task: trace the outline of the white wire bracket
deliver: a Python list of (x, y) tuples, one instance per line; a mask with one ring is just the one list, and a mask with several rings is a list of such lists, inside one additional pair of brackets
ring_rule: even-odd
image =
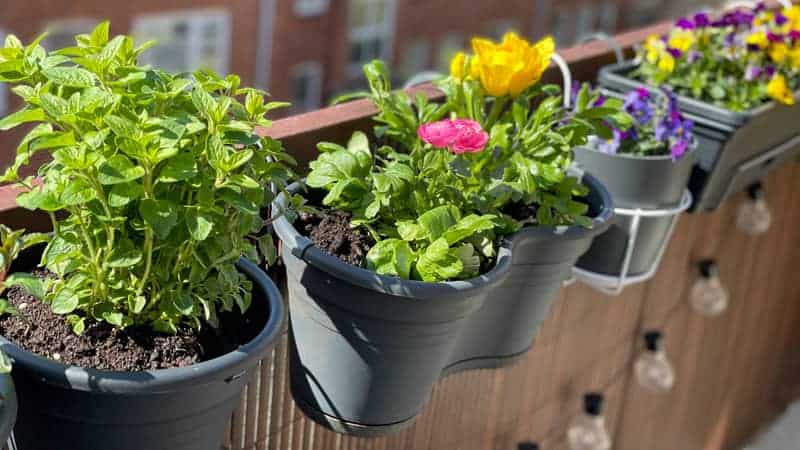
[(572, 81), (573, 77), (568, 65), (562, 56), (557, 53), (554, 53), (551, 58), (554, 63), (558, 66), (562, 74), (564, 90), (563, 89), (564, 103), (565, 108), (569, 108), (572, 103)]
[[(628, 229), (628, 238), (620, 274), (616, 276), (601, 274), (578, 268), (573, 268), (574, 277), (588, 285), (610, 296), (618, 296), (627, 286), (644, 282), (654, 277), (659, 267), (680, 215), (692, 206), (692, 196), (689, 190), (685, 190), (679, 205), (671, 208), (655, 209), (639, 209), (615, 208), (615, 214), (619, 216), (632, 217)], [(631, 275), (629, 271), (638, 236), (639, 229), (643, 218), (662, 218), (665, 217), (673, 217), (668, 232), (659, 249), (656, 259), (650, 268), (643, 273)]]

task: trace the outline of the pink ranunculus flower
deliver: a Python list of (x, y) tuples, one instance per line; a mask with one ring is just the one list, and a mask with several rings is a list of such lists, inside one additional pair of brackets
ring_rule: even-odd
[(476, 153), (482, 151), (488, 142), (489, 136), (476, 121), (464, 119), (457, 119), (453, 120), (448, 119), (426, 124), (419, 127), (418, 132), (418, 136), (425, 142), (437, 148), (446, 148), (456, 154), (471, 153)]

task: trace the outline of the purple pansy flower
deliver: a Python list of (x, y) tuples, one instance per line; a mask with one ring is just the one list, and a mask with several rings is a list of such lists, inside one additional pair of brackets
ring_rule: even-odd
[(770, 77), (774, 76), (777, 70), (775, 66), (774, 66), (771, 65), (767, 66), (765, 70), (766, 74)]
[(696, 28), (696, 25), (694, 21), (684, 17), (682, 17), (676, 22), (675, 26), (684, 30), (692, 30)]
[(705, 28), (711, 25), (711, 20), (708, 13), (701, 12), (694, 15), (694, 25), (699, 28)]
[(753, 81), (760, 77), (763, 72), (763, 69), (757, 65), (751, 64), (746, 69), (745, 73), (745, 77), (746, 81)]
[(796, 41), (800, 40), (800, 30), (791, 30), (788, 35), (789, 37), (792, 41)]
[(788, 23), (789, 19), (783, 14), (779, 12), (775, 15), (775, 21), (777, 25), (782, 26)]
[(703, 54), (700, 52), (696, 50), (691, 50), (688, 55), (687, 59), (689, 63), (694, 63), (698, 61), (702, 58)]
[(673, 161), (676, 161), (683, 157), (688, 150), (690, 145), (688, 141), (680, 139), (672, 146), (670, 151), (671, 155)]
[(767, 7), (766, 3), (762, 1), (759, 1), (756, 6), (754, 10), (755, 13), (760, 13), (764, 11), (766, 11)]
[(773, 43), (782, 42), (784, 41), (784, 37), (783, 35), (772, 32), (768, 32), (767, 37), (769, 41)]
[(669, 47), (671, 48), (667, 48), (667, 52), (674, 58), (677, 59), (682, 57), (683, 53), (681, 50), (674, 48)]

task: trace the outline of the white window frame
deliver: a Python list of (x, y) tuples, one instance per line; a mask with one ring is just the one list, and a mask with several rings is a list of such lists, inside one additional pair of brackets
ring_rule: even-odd
[(294, 0), (294, 12), (297, 16), (305, 18), (319, 16), (324, 14), (328, 11), (330, 4), (330, 0)]
[(349, 7), (348, 28), (349, 32), (348, 45), (348, 74), (352, 79), (360, 76), (362, 72), (362, 64), (367, 61), (350, 61), (352, 49), (355, 42), (369, 40), (376, 37), (382, 38), (384, 42), (383, 49), (383, 54), (378, 57), (388, 62), (393, 53), (395, 21), (396, 17), (397, 0), (369, 0), (365, 14), (369, 17), (371, 12), (375, 12), (375, 1), (386, 1), (386, 12), (382, 22), (375, 22), (358, 28), (354, 28), (352, 21), (354, 2), (350, 0)]
[[(9, 106), (9, 91), (7, 85), (4, 83), (0, 82), (0, 117), (5, 116), (8, 110)], [(5, 40), (7, 35), (6, 31), (2, 28), (0, 28), (0, 45), (4, 45)]]
[(293, 103), (292, 108), (298, 112), (303, 112), (313, 110), (319, 108), (322, 103), (322, 93), (324, 70), (323, 65), (317, 61), (308, 61), (294, 65), (289, 72), (290, 88), (293, 92), (295, 79), (300, 76), (307, 77), (311, 80), (304, 104), (298, 104), (294, 103), (296, 99), (291, 99)]
[[(229, 71), (230, 66), (232, 43), (232, 20), (230, 11), (226, 8), (212, 8), (214, 9), (172, 11), (163, 13), (150, 13), (137, 16), (132, 23), (132, 32), (139, 41), (150, 39), (139, 31), (148, 21), (162, 21), (166, 23), (182, 21), (186, 21), (189, 26), (188, 47), (188, 70), (194, 70), (200, 68), (199, 62), (202, 50), (202, 44), (201, 25), (208, 20), (219, 20), (220, 30), (217, 43), (220, 50), (220, 55), (215, 67), (210, 68), (223, 75)], [(142, 62), (150, 63), (146, 52), (141, 58)]]
[[(88, 17), (77, 17), (73, 18), (63, 19), (48, 22), (44, 30), (50, 34), (62, 33), (70, 36), (74, 36), (91, 32), (93, 29), (100, 21), (94, 18)], [(46, 48), (48, 51), (59, 50), (49, 45), (47, 36), (42, 43), (42, 46)], [(77, 45), (74, 39), (69, 44), (73, 46)]]
[(600, 27), (606, 32), (613, 35), (617, 30), (619, 15), (619, 9), (616, 0), (606, 0), (604, 3), (600, 13)]
[[(402, 51), (401, 59), (399, 63), (401, 76), (407, 80), (422, 72), (428, 69), (431, 52), (431, 41), (424, 37), (418, 37), (407, 42), (405, 47)], [(411, 59), (415, 60), (413, 63)]]

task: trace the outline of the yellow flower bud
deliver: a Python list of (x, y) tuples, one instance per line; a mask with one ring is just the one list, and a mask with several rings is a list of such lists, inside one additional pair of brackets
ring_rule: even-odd
[(462, 52), (458, 52), (451, 60), (450, 68), (451, 76), (457, 79), (462, 80), (467, 77), (466, 68), (467, 62), (467, 58), (466, 54)]

